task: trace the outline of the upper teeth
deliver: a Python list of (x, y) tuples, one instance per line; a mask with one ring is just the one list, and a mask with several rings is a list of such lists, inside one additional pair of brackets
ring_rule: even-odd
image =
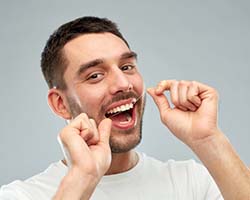
[(125, 111), (130, 109), (133, 108), (135, 102), (134, 99), (131, 103), (119, 106), (112, 109), (107, 112), (107, 114), (112, 114)]

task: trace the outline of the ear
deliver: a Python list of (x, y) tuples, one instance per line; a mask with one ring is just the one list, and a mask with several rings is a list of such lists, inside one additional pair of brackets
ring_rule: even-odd
[(55, 88), (51, 88), (48, 92), (48, 103), (50, 107), (56, 115), (57, 115), (67, 120), (71, 119), (72, 117), (68, 109), (66, 98), (64, 94), (59, 90)]

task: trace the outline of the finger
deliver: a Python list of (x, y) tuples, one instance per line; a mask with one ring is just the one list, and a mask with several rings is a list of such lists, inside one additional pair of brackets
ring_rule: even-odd
[(88, 152), (88, 147), (84, 140), (83, 140), (79, 134), (80, 133), (75, 131), (77, 130), (68, 125), (62, 130), (58, 136), (58, 140), (60, 145), (62, 149), (68, 165), (69, 163), (70, 165), (70, 161), (74, 162), (78, 160), (75, 160), (75, 156), (77, 156), (79, 151), (83, 154), (86, 152)]
[[(65, 145), (69, 144), (71, 142), (77, 142), (78, 140), (82, 142), (81, 143), (86, 143), (82, 141), (83, 135), (81, 135), (83, 131), (87, 132), (89, 125), (89, 123), (86, 123), (86, 118), (88, 118), (86, 114), (84, 113), (83, 113), (79, 115), (69, 123), (69, 125), (64, 128), (60, 134), (60, 137), (63, 143), (65, 143)], [(88, 136), (86, 136), (86, 139), (88, 139)], [(74, 145), (70, 145), (68, 146), (72, 146)], [(80, 139), (82, 140), (79, 140)]]
[(99, 142), (103, 142), (105, 144), (109, 145), (109, 139), (111, 130), (112, 122), (109, 118), (106, 118), (100, 122), (98, 127), (99, 135), (100, 139)]
[(82, 113), (79, 115), (74, 119), (73, 119), (69, 125), (70, 126), (73, 128), (78, 129), (80, 131), (81, 131), (89, 127), (90, 125), (91, 127), (91, 122), (90, 124), (88, 116), (86, 113)]
[(165, 91), (169, 90), (170, 91), (170, 95), (171, 101), (175, 107), (176, 107), (182, 110), (187, 111), (187, 110), (184, 106), (180, 105), (178, 91), (178, 86), (179, 82), (175, 80), (165, 80), (161, 81), (157, 86), (156, 91), (155, 93), (158, 95), (161, 94)]
[[(169, 92), (170, 90), (170, 95), (171, 101), (175, 107), (184, 111), (187, 111), (187, 108), (186, 108), (180, 104), (180, 101), (178, 91), (179, 82), (175, 80), (171, 80), (170, 83), (171, 81)], [(163, 83), (164, 85), (164, 82)]]
[(170, 105), (167, 98), (164, 94), (157, 94), (156, 90), (158, 89), (154, 88), (148, 88), (147, 91), (153, 99), (157, 106), (161, 114), (162, 113), (163, 113), (169, 110), (170, 109)]
[(92, 124), (92, 123), (87, 114), (83, 113), (82, 113), (76, 117), (69, 125), (69, 126), (73, 128), (78, 135), (80, 135), (80, 136), (88, 145), (96, 143), (95, 141), (96, 139), (94, 127)]
[(180, 105), (184, 107), (187, 110), (195, 111), (197, 109), (195, 105), (194, 105), (190, 102), (189, 101), (187, 97), (188, 87), (188, 82), (184, 81), (180, 81), (179, 83), (178, 92), (179, 101)]
[(201, 100), (199, 96), (198, 97), (199, 93), (199, 89), (197, 84), (195, 83), (197, 82), (192, 81), (188, 89), (187, 94), (187, 99), (191, 102), (198, 107), (201, 105)]
[(94, 128), (88, 116), (86, 114), (82, 116), (83, 117), (78, 120), (81, 122), (81, 126), (80, 135), (87, 143), (90, 141), (91, 141), (91, 139), (95, 137), (94, 134)]
[(171, 83), (170, 90), (170, 97), (172, 102), (174, 106), (180, 108), (184, 110), (186, 110), (185, 108), (180, 105), (178, 91), (178, 81), (174, 81)]
[(89, 145), (88, 146), (97, 144), (99, 140), (99, 134), (97, 128), (96, 123), (94, 119), (89, 119), (90, 123), (91, 123), (92, 137), (88, 140), (85, 142)]
[(155, 93), (158, 95), (159, 94), (161, 94), (165, 91), (170, 90), (171, 86), (174, 82), (177, 82), (174, 80), (164, 80), (162, 81), (157, 85)]
[(218, 100), (218, 95), (217, 91), (213, 88), (199, 82), (193, 82), (197, 84), (198, 90), (198, 94), (202, 102), (203, 99), (214, 99)]

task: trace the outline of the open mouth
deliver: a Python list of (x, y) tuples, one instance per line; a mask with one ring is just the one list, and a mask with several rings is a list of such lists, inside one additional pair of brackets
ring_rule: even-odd
[(111, 119), (114, 125), (118, 128), (129, 128), (135, 124), (135, 114), (134, 109), (135, 107), (136, 99), (134, 99), (129, 103), (125, 103), (127, 104), (120, 105), (109, 110), (107, 112), (105, 115), (106, 117)]

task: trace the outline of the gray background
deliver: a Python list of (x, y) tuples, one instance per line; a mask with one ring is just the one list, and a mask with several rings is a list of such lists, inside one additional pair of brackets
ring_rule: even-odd
[[(0, 113), (1, 136), (0, 141), (0, 186), (16, 179), (24, 179), (43, 170), (52, 162), (60, 159), (62, 155), (56, 139), (59, 130), (65, 125), (64, 121), (55, 116), (48, 107), (46, 98), (47, 92), (47, 87), (40, 71), (40, 54), (49, 35), (61, 24), (80, 16), (87, 15), (95, 15), (109, 18), (117, 22), (131, 46), (139, 55), (139, 66), (147, 86), (153, 86), (163, 79), (184, 79), (201, 81), (217, 88), (220, 94), (219, 124), (234, 146), (245, 164), (250, 165), (249, 143), (250, 139), (249, 128), (250, 120), (249, 116), (250, 110), (249, 102), (250, 96), (250, 79), (249, 75), (250, 55), (250, 5), (249, 1), (237, 0), (185, 1), (134, 1), (130, 0), (122, 1), (85, 1), (81, 0), (77, 1), (48, 0), (36, 1), (27, 0), (23, 1), (2, 1), (0, 3), (0, 58), (1, 63), (0, 80)], [(196, 159), (195, 155), (183, 144), (174, 137), (160, 122), (157, 110), (151, 99), (148, 98), (144, 121), (144, 135), (142, 143), (137, 149), (162, 160), (173, 159), (179, 160), (192, 158)]]

